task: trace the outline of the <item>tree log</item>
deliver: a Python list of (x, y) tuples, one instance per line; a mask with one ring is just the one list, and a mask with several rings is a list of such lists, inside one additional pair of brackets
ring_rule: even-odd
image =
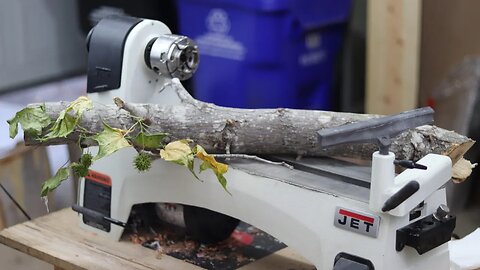
[[(111, 105), (95, 104), (94, 108), (84, 113), (80, 125), (93, 134), (102, 131), (104, 122), (112, 127), (127, 129), (136, 122), (131, 113), (148, 120), (150, 132), (161, 132), (169, 134), (169, 140), (183, 139), (188, 138), (201, 145), (210, 153), (237, 153), (259, 155), (280, 154), (304, 156), (336, 156), (369, 159), (378, 146), (371, 144), (347, 144), (324, 149), (318, 144), (317, 135), (318, 130), (379, 117), (378, 115), (373, 115), (307, 110), (285, 109), (243, 109), (223, 107), (193, 99), (178, 82), (173, 82), (172, 87), (180, 98), (181, 105), (133, 104)], [(473, 145), (474, 141), (462, 135), (433, 126), (425, 125), (405, 132), (394, 138), (390, 150), (395, 153), (398, 159), (417, 160), (429, 153), (448, 155), (454, 163), (461, 159), (466, 151)], [(78, 140), (78, 133), (74, 132), (69, 138), (40, 142), (26, 135), (25, 140), (27, 144), (61, 144)], [(57, 118), (59, 113), (67, 106), (69, 102), (44, 103), (46, 111), (53, 120)], [(29, 106), (38, 106), (37, 103)]]

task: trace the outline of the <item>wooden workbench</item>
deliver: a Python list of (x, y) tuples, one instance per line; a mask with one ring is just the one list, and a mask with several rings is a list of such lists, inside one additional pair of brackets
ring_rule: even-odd
[[(163, 254), (159, 259), (157, 252), (126, 241), (119, 242), (110, 240), (79, 228), (77, 214), (68, 208), (37, 219), (10, 227), (0, 232), (0, 243), (54, 265), (55, 269), (75, 270), (82, 269), (108, 270), (117, 269), (163, 269), (174, 270), (203, 269), (197, 266)], [(294, 253), (288, 247), (269, 256), (239, 268), (243, 270), (262, 269), (314, 269), (314, 267), (305, 262), (305, 260)]]

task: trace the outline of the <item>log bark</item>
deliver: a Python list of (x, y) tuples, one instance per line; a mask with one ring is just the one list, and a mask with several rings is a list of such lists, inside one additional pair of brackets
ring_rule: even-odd
[[(135, 122), (130, 112), (149, 120), (149, 131), (169, 133), (169, 140), (183, 139), (188, 138), (201, 145), (210, 153), (237, 153), (258, 155), (279, 154), (307, 156), (337, 156), (370, 159), (373, 152), (377, 150), (377, 146), (372, 144), (356, 144), (344, 145), (323, 149), (317, 142), (317, 130), (375, 118), (381, 116), (373, 115), (307, 110), (283, 109), (243, 109), (222, 107), (194, 99), (187, 93), (179, 83), (172, 83), (173, 87), (181, 100), (181, 105), (136, 104), (122, 104), (122, 110), (118, 106), (96, 104), (93, 109), (84, 113), (80, 125), (92, 133), (99, 133), (103, 128), (103, 122), (115, 128), (129, 129)], [(433, 126), (427, 125), (404, 132), (393, 139), (390, 151), (394, 152), (398, 159), (417, 160), (429, 153), (448, 155), (454, 163), (461, 159), (466, 151), (473, 145), (474, 141), (462, 135)], [(56, 119), (59, 113), (67, 106), (69, 102), (44, 103), (47, 112), (52, 119)], [(74, 133), (69, 138), (44, 142), (40, 142), (30, 137), (25, 137), (26, 144), (57, 144), (78, 140), (78, 134)]]

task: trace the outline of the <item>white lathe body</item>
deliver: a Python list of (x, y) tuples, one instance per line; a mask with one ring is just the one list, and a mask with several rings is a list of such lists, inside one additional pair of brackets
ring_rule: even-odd
[[(446, 211), (440, 216), (439, 206), (446, 204), (444, 184), (451, 179), (451, 162), (449, 158), (441, 155), (429, 154), (417, 162), (427, 169), (408, 169), (396, 176), (393, 153), (374, 153), (371, 168), (325, 158), (305, 158), (301, 162), (286, 158), (296, 169), (253, 161), (239, 160), (229, 161), (230, 168), (227, 174), (229, 194), (224, 191), (212, 173), (208, 172), (202, 173), (203, 182), (196, 181), (189, 171), (181, 166), (160, 160), (155, 160), (147, 173), (138, 173), (131, 164), (136, 151), (132, 148), (121, 150), (110, 156), (96, 162), (91, 169), (96, 172), (95, 181), (81, 180), (79, 205), (103, 213), (109, 217), (126, 223), (133, 205), (150, 202), (175, 203), (202, 207), (237, 218), (253, 225), (276, 237), (295, 250), (319, 269), (387, 269), (391, 270), (436, 269), (449, 269), (449, 254), (445, 239), (449, 239), (455, 223), (455, 218)], [(99, 83), (100, 77), (116, 77), (105, 73), (108, 68), (97, 63), (89, 66), (89, 97), (97, 103), (109, 104), (115, 96), (135, 103), (180, 104), (175, 91), (175, 87), (181, 87), (180, 81), (145, 63), (155, 50), (152, 40), (171, 33), (163, 23), (156, 21), (117, 17), (105, 19), (111, 22), (101, 21), (90, 35), (89, 62), (105, 52), (98, 52), (105, 40), (100, 29), (119, 22), (128, 26), (120, 40), (124, 45), (120, 49), (121, 54), (119, 84), (115, 86)], [(116, 224), (88, 222), (88, 216), (83, 216), (80, 222), (81, 226), (114, 239), (120, 239), (124, 229)], [(390, 198), (394, 208), (384, 211), (386, 203)], [(149, 45), (151, 51), (149, 56), (144, 52)]]

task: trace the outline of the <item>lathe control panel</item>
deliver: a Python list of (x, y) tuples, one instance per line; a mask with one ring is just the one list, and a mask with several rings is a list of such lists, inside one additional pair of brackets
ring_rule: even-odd
[[(84, 198), (83, 207), (93, 210), (102, 214), (107, 217), (110, 217), (111, 205), (111, 187), (112, 183), (111, 178), (107, 175), (91, 170), (90, 170), (88, 175), (85, 178)], [(100, 221), (93, 219), (86, 215), (83, 215), (83, 222), (86, 224), (107, 232), (109, 232), (111, 224), (107, 220)]]

